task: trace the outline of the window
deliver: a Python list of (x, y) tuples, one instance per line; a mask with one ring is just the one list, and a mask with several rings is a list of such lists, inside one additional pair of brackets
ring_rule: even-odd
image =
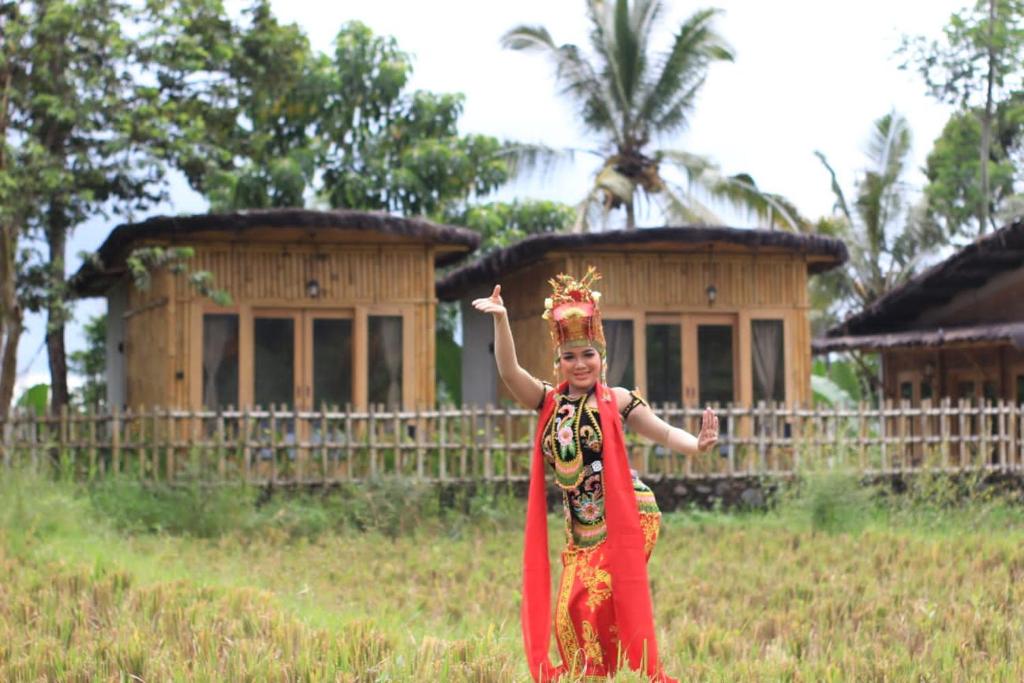
[(933, 398), (933, 388), (932, 384), (930, 380), (925, 380), (921, 382), (920, 389), (920, 397), (922, 401)]
[(389, 407), (401, 406), (402, 401), (403, 351), (402, 316), (368, 316), (368, 401), (372, 404), (383, 404)]
[(239, 317), (235, 314), (204, 314), (203, 319), (202, 405), (209, 410), (239, 405)]
[(1016, 375), (1016, 400), (1018, 404), (1024, 403), (1024, 374)]
[(703, 406), (712, 403), (728, 403), (734, 401), (734, 382), (733, 329), (732, 325), (705, 324), (697, 328), (699, 387), (699, 404)]
[(254, 403), (260, 407), (281, 406), (293, 407), (295, 400), (295, 319), (290, 317), (256, 317), (254, 321), (254, 346), (253, 361)]
[(673, 402), (679, 403), (682, 399), (681, 336), (679, 323), (655, 324), (646, 324), (647, 388), (649, 400), (654, 403)]
[(785, 394), (784, 326), (782, 320), (753, 320), (751, 323), (753, 383), (753, 401), (785, 402)]
[(908, 381), (900, 382), (899, 391), (900, 399), (909, 401), (913, 401), (914, 397), (913, 386), (913, 382)]
[(631, 389), (635, 387), (633, 340), (634, 329), (632, 320), (603, 320), (603, 326), (607, 348), (607, 385), (612, 386), (619, 386)]
[(313, 389), (313, 408), (318, 409), (322, 406), (343, 408), (352, 401), (352, 320), (345, 318), (314, 318), (312, 322), (313, 365), (312, 369)]

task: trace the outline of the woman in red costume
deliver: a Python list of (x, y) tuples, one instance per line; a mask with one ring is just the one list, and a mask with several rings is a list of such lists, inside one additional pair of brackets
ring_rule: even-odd
[[(592, 267), (580, 281), (563, 274), (552, 280), (553, 296), (545, 301), (544, 318), (548, 321), (555, 353), (555, 367), (562, 381), (556, 388), (532, 376), (519, 365), (499, 284), (490, 297), (474, 300), (475, 309), (493, 315), (495, 327), (494, 351), (499, 374), (514, 397), (523, 405), (539, 410), (540, 416), (531, 468), (525, 540), (522, 618), (525, 651), (533, 679), (543, 683), (565, 676), (573, 680), (604, 680), (623, 666), (644, 671), (654, 681), (671, 682), (659, 663), (646, 565), (659, 533), (660, 515), (652, 491), (630, 471), (623, 436), (623, 425), (667, 448), (688, 454), (707, 451), (718, 441), (718, 419), (710, 409), (705, 410), (697, 437), (658, 418), (636, 392), (603, 384), (606, 350), (599, 309), (600, 294), (590, 287), (600, 277)], [(551, 597), (547, 536), (545, 466), (553, 468), (555, 483), (562, 491), (566, 525), (566, 546), (562, 553), (563, 570), (554, 611), (555, 639), (562, 662), (556, 666), (550, 661)]]

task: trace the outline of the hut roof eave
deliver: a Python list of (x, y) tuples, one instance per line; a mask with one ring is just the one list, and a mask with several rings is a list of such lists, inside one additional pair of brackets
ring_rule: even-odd
[(157, 216), (138, 223), (120, 225), (114, 228), (97, 251), (99, 264), (85, 263), (71, 279), (71, 290), (78, 297), (102, 296), (123, 272), (123, 261), (132, 245), (143, 241), (168, 240), (175, 242), (210, 233), (223, 233), (235, 237), (253, 230), (296, 229), (307, 230), (315, 234), (334, 230), (383, 234), (438, 245), (434, 266), (444, 266), (456, 263), (479, 246), (480, 238), (478, 233), (464, 228), (434, 223), (425, 219), (397, 217), (387, 213), (338, 209), (325, 211), (295, 208), (272, 209), (176, 216)]
[(996, 276), (1024, 265), (1024, 220), (1018, 220), (984, 237), (978, 239), (941, 262), (936, 264), (891, 290), (863, 310), (825, 332), (827, 337), (838, 337), (879, 334), (898, 330), (909, 321), (914, 319), (924, 310), (944, 304), (961, 292), (981, 287)]
[(934, 348), (983, 343), (1010, 343), (1019, 348), (1024, 348), (1024, 322), (1018, 323), (978, 325), (911, 330), (890, 333), (840, 336), (836, 337), (818, 337), (812, 341), (812, 351), (816, 354), (853, 350), (883, 350), (903, 348)]
[(807, 254), (809, 273), (824, 272), (844, 263), (848, 257), (845, 245), (842, 241), (829, 237), (773, 231), (719, 227), (691, 227), (683, 226), (610, 231), (595, 233), (557, 233), (534, 235), (503, 249), (492, 252), (475, 263), (459, 268), (440, 280), (437, 285), (437, 298), (447, 301), (457, 300), (467, 292), (483, 284), (490, 284), (509, 271), (525, 267), (540, 261), (550, 252), (583, 248), (602, 249), (639, 245), (662, 246), (668, 244), (699, 248), (703, 245), (728, 244), (751, 250), (763, 248)]

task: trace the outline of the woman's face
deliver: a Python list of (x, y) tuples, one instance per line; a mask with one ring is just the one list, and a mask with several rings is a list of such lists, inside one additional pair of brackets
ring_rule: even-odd
[(596, 384), (600, 377), (602, 362), (599, 352), (593, 347), (564, 349), (559, 358), (559, 369), (561, 378), (567, 382), (574, 393), (585, 393)]

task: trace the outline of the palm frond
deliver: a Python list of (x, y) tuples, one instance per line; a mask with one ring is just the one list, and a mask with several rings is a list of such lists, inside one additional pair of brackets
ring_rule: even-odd
[[(712, 27), (712, 23), (719, 10), (707, 9), (696, 12), (679, 27), (670, 49), (664, 56), (659, 75), (643, 98), (639, 118), (645, 121), (657, 121), (664, 118), (667, 111), (674, 108), (680, 111), (678, 93), (682, 91), (696, 91), (704, 81), (708, 64), (712, 61), (733, 61), (734, 54), (726, 42)], [(669, 128), (662, 128), (659, 132), (670, 132), (680, 126), (684, 119), (676, 115), (667, 119), (673, 126)]]
[(720, 219), (714, 212), (691, 193), (685, 191), (680, 187), (667, 183), (663, 192), (663, 208), (667, 222), (677, 222), (688, 225), (710, 225), (720, 223)]
[(501, 40), (502, 46), (513, 50), (540, 52), (550, 59), (556, 70), (556, 81), (562, 86), (562, 92), (571, 96), (581, 108), (584, 120), (590, 128), (603, 132), (610, 131), (615, 135), (617, 145), (620, 141), (614, 113), (615, 104), (603, 81), (590, 63), (586, 60), (577, 46), (570, 44), (556, 45), (545, 27), (521, 25), (505, 33)]
[(702, 183), (707, 192), (716, 199), (723, 200), (735, 208), (747, 211), (768, 222), (770, 227), (778, 227), (791, 232), (806, 232), (809, 228), (809, 222), (801, 216), (792, 203), (776, 194), (762, 192), (749, 174), (743, 173), (726, 176), (716, 176), (708, 172)]
[(816, 150), (814, 154), (824, 166), (830, 175), (831, 183), (831, 189), (836, 198), (834, 209), (838, 209), (846, 219), (847, 221), (852, 223), (852, 217), (844, 194), (837, 178), (836, 172), (831, 166), (823, 153)]
[(689, 183), (695, 183), (700, 176), (715, 168), (711, 160), (701, 155), (680, 150), (658, 150), (655, 154), (655, 159), (659, 162), (666, 161), (685, 174)]
[(515, 142), (504, 145), (498, 155), (508, 163), (510, 172), (512, 176), (528, 175), (532, 173), (538, 173), (543, 176), (554, 171), (563, 165), (574, 163), (578, 150), (571, 148), (556, 148), (541, 144)]

